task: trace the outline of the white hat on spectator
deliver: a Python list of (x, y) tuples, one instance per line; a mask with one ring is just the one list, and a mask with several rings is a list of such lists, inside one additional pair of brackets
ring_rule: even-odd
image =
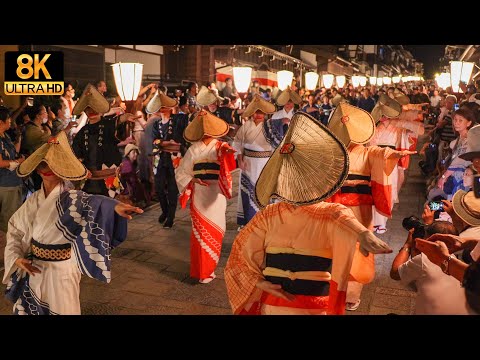
[(461, 159), (471, 161), (475, 158), (480, 158), (480, 125), (476, 125), (469, 129), (467, 136), (467, 151), (459, 156)]
[(472, 226), (480, 226), (480, 198), (476, 198), (473, 191), (466, 192), (462, 190), (458, 190), (455, 194), (452, 200), (452, 203), (454, 211), (463, 221)]

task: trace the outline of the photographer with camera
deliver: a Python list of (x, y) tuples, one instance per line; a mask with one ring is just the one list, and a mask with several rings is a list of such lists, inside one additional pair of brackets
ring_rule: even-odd
[[(479, 264), (480, 256), (480, 237), (466, 238), (450, 235), (441, 235), (437, 234), (430, 237), (426, 240), (416, 239), (416, 247), (434, 264), (438, 265), (445, 274), (450, 275), (459, 281), (465, 289), (466, 298), (468, 303), (475, 311), (480, 312), (480, 268)], [(475, 196), (473, 192), (458, 191), (453, 198), (453, 208), (455, 213), (461, 220), (470, 225), (476, 227), (480, 226), (480, 199)], [(474, 262), (469, 265), (450, 254), (462, 250), (469, 252)]]
[[(410, 227), (407, 239), (405, 243), (395, 258), (393, 262), (390, 274), (392, 279), (401, 281), (404, 285), (414, 283), (417, 291), (415, 314), (430, 315), (467, 315), (476, 313), (466, 304), (465, 293), (456, 280), (446, 274), (431, 260), (424, 254), (419, 252), (415, 247), (415, 238), (429, 238), (435, 234), (444, 234), (457, 235), (457, 231), (451, 223), (444, 221), (435, 221), (429, 225), (424, 225), (414, 216), (404, 219), (403, 224), (405, 228)], [(454, 254), (450, 256), (454, 259)]]

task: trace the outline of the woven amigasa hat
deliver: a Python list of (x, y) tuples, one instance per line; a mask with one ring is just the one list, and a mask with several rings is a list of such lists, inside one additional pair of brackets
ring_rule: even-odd
[(337, 107), (341, 102), (345, 102), (346, 100), (345, 98), (340, 95), (338, 95), (334, 97), (331, 101), (333, 106)]
[(202, 139), (204, 135), (206, 135), (217, 138), (225, 135), (229, 132), (230, 128), (227, 122), (207, 111), (203, 110), (198, 113), (192, 121), (187, 127), (184, 132), (184, 137), (187, 141), (192, 142), (198, 141)]
[(282, 91), (282, 92), (278, 97), (276, 101), (278, 106), (284, 106), (290, 99), (295, 104), (301, 104), (302, 100), (299, 94), (292, 90), (291, 90), (289, 86), (286, 90)]
[(199, 105), (203, 106), (207, 106), (214, 103), (218, 101), (223, 101), (224, 98), (221, 97), (216, 94), (213, 90), (209, 89), (205, 86), (202, 86), (198, 93), (196, 97), (196, 101)]
[(84, 90), (81, 96), (78, 100), (73, 109), (73, 115), (80, 115), (85, 109), (85, 108), (89, 107), (99, 114), (107, 113), (110, 109), (110, 105), (103, 95), (91, 84), (88, 84)]
[(255, 187), (255, 195), (256, 201), (261, 208), (267, 206), (272, 196), (288, 203), (296, 205), (306, 205), (319, 202), (333, 195), (344, 182), (348, 174), (349, 164), (347, 150), (340, 140), (324, 126), (306, 113), (299, 112), (293, 115), (287, 132), (282, 141), (270, 158), (261, 173)]
[(472, 226), (480, 226), (480, 199), (476, 198), (473, 191), (466, 192), (462, 190), (458, 190), (453, 197), (452, 202), (453, 207), (454, 211), (463, 221)]
[(53, 172), (59, 177), (66, 180), (80, 180), (87, 177), (87, 170), (83, 164), (78, 160), (70, 146), (66, 135), (64, 131), (61, 131), (57, 136), (52, 138), (45, 144), (40, 147), (23, 162), (16, 169), (18, 177), (26, 177), (32, 173), (42, 161), (45, 161)]
[(393, 93), (394, 99), (395, 100), (400, 104), (402, 105), (406, 105), (410, 103), (410, 100), (408, 96), (403, 93), (403, 92), (396, 88), (395, 89)]
[(257, 94), (256, 93), (252, 101), (247, 107), (243, 113), (242, 116), (244, 118), (248, 118), (253, 115), (256, 111), (260, 110), (262, 112), (266, 114), (271, 114), (275, 112), (276, 110), (275, 105), (270, 102), (267, 101)]
[(375, 132), (375, 124), (371, 114), (364, 110), (346, 103), (340, 103), (331, 116), (328, 126), (329, 130), (332, 132), (348, 147), (350, 143), (361, 144), (367, 143), (373, 136)]
[(480, 125), (476, 125), (469, 129), (467, 135), (467, 149), (465, 153), (458, 156), (462, 159), (470, 161), (473, 161), (474, 158), (480, 158)]
[(402, 111), (402, 105), (395, 100), (391, 98), (385, 94), (381, 94), (371, 114), (376, 123), (383, 115), (390, 118), (394, 118), (399, 116)]
[(151, 114), (156, 112), (160, 110), (161, 107), (171, 108), (176, 106), (177, 104), (177, 100), (169, 97), (159, 90), (157, 90), (157, 92), (151, 100), (150, 100), (145, 109), (147, 113)]

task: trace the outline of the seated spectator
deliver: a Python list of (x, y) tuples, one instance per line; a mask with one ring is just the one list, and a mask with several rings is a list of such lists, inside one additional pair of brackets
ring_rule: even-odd
[[(467, 304), (464, 290), (459, 285), (458, 281), (444, 273), (440, 268), (430, 261), (428, 257), (416, 250), (414, 239), (412, 239), (413, 229), (409, 231), (407, 240), (404, 245), (400, 250), (393, 262), (390, 274), (391, 278), (395, 280), (399, 280), (405, 284), (415, 283), (417, 293), (415, 314), (430, 315), (466, 315), (475, 313)], [(434, 234), (450, 234), (457, 235), (457, 231), (451, 223), (442, 221), (437, 221), (425, 227), (425, 233), (427, 238)], [(411, 259), (408, 258), (412, 255)]]

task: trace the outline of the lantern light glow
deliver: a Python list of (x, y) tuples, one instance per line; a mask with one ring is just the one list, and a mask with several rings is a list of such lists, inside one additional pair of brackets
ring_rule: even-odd
[(473, 62), (452, 61), (450, 64), (450, 68), (451, 84), (453, 92), (463, 92), (459, 86), (460, 81), (465, 82), (465, 85), (469, 83), (472, 72), (473, 70), (474, 64)]
[(364, 87), (365, 85), (366, 87), (367, 78), (364, 76), (359, 76), (359, 82), (360, 86)]
[(338, 75), (340, 76), (336, 76), (336, 83), (338, 88), (343, 88), (345, 86), (346, 80), (345, 76), (343, 75)]
[(317, 73), (313, 72), (308, 72), (306, 73), (305, 74), (305, 80), (306, 86), (305, 84), (306, 90), (314, 90), (316, 89), (319, 78), (319, 76)]
[(112, 65), (112, 66), (117, 92), (122, 100), (123, 101), (136, 101), (141, 86), (143, 70), (143, 64), (137, 63), (116, 63)]
[(359, 86), (360, 84), (360, 76), (354, 75), (351, 79), (353, 87), (355, 88)]
[(371, 77), (370, 77), (369, 81), (371, 85), (376, 85), (377, 83), (377, 77), (373, 76)]
[(252, 68), (250, 67), (233, 67), (233, 74), (235, 86), (238, 92), (242, 93), (246, 93), (248, 90), (250, 85), (252, 73)]
[(287, 89), (287, 87), (291, 85), (293, 78), (293, 73), (290, 71), (286, 70), (282, 70), (282, 71), (277, 72), (277, 78), (278, 88), (282, 91), (286, 89)]
[(323, 85), (326, 89), (330, 89), (332, 87), (334, 79), (334, 75), (332, 74), (323, 74), (322, 77)]

